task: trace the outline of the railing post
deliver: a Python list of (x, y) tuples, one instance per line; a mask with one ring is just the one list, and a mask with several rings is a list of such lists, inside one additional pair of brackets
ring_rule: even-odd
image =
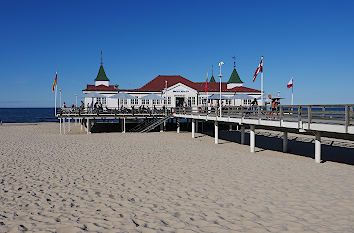
[(349, 109), (350, 110), (348, 105), (346, 105), (345, 108), (345, 133), (348, 133), (348, 128), (350, 124), (350, 113)]
[(261, 106), (257, 106), (257, 111), (259, 122), (260, 124), (261, 116)]
[(302, 126), (301, 122), (302, 120), (301, 116), (302, 112), (302, 107), (300, 106), (299, 105), (297, 110), (298, 118), (298, 126), (299, 130), (301, 125)]

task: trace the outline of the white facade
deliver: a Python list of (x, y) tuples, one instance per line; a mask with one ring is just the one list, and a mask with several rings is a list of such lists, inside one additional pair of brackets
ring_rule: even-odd
[[(219, 92), (200, 92), (182, 83), (178, 83), (174, 85), (169, 87), (165, 90), (158, 92), (154, 92), (126, 91), (120, 91), (120, 92), (129, 94), (138, 98), (134, 100), (129, 99), (125, 100), (119, 100), (110, 98), (109, 97), (119, 92), (117, 91), (94, 91), (107, 97), (103, 99), (101, 98), (94, 98), (92, 103), (98, 102), (102, 103), (103, 107), (112, 108), (112, 109), (117, 108), (123, 107), (130, 108), (134, 105), (134, 108), (138, 108), (139, 106), (143, 106), (151, 108), (155, 107), (157, 108), (168, 107), (172, 107), (183, 106), (184, 101), (187, 106), (194, 108), (205, 106), (207, 97), (213, 94), (219, 94)], [(222, 100), (222, 106), (240, 106), (249, 105), (252, 100)], [(155, 94), (166, 99), (162, 101), (144, 100), (140, 99), (149, 94)], [(231, 97), (236, 94), (241, 94), (236, 92), (222, 92), (222, 96)], [(243, 92), (241, 93), (249, 95), (255, 98), (260, 97), (260, 93), (251, 92), (247, 93)], [(85, 106), (91, 105), (92, 98), (85, 98)], [(218, 100), (208, 100), (213, 106), (217, 104)], [(85, 94), (93, 91), (84, 91)], [(259, 99), (257, 104), (261, 104)]]

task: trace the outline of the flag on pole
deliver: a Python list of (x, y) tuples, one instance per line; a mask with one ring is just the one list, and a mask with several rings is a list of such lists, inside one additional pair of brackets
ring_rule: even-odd
[(55, 88), (57, 84), (57, 71), (56, 74), (55, 79), (53, 83), (52, 92), (56, 91), (55, 90)]
[(208, 72), (207, 75), (205, 86), (205, 92), (207, 92), (208, 78)]
[(291, 88), (293, 85), (293, 78), (291, 78), (287, 85), (287, 88)]
[(255, 82), (256, 76), (257, 78), (258, 73), (262, 72), (263, 74), (263, 55), (261, 58), (261, 61), (258, 67), (257, 68), (253, 78), (253, 82)]

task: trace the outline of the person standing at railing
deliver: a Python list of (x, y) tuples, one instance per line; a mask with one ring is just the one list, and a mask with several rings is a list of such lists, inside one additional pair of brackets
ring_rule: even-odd
[(62, 108), (66, 108), (66, 103), (64, 102), (62, 106)]

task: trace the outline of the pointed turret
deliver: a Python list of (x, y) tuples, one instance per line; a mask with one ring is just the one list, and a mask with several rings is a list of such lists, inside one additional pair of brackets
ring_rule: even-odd
[(229, 89), (239, 86), (243, 86), (243, 83), (239, 76), (237, 71), (236, 68), (236, 57), (233, 57), (234, 61), (234, 68), (232, 73), (227, 83), (227, 89)]
[(95, 81), (110, 81), (106, 75), (106, 74), (104, 70), (103, 66), (101, 63), (99, 70), (99, 71), (96, 78), (95, 77)]
[(212, 75), (209, 82), (216, 82), (214, 76)]
[(243, 83), (238, 74), (236, 70), (236, 68), (234, 68), (232, 73), (227, 83), (229, 84), (232, 83), (243, 84)]
[(216, 82), (214, 77), (213, 74), (213, 64), (212, 66), (212, 75), (210, 79), (210, 82)]
[(107, 76), (105, 72), (102, 64), (101, 64), (96, 78), (95, 79), (95, 86), (102, 85), (109, 86), (109, 81), (110, 81)]

